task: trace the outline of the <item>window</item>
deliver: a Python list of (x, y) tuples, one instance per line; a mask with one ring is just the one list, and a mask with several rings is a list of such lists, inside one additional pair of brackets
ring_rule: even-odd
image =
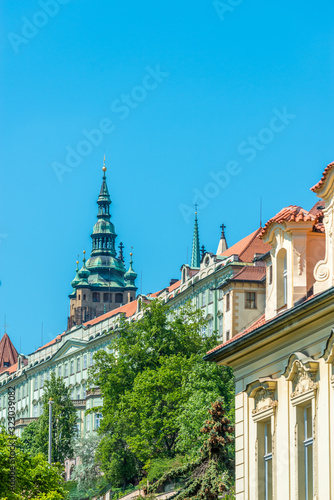
[(70, 373), (71, 375), (74, 374), (74, 360), (71, 360), (70, 365)]
[(67, 377), (68, 375), (68, 365), (69, 364), (65, 363), (64, 368), (64, 377)]
[(83, 300), (86, 300), (86, 294), (83, 294)]
[(297, 417), (299, 433), (298, 460), (298, 477), (299, 497), (308, 500), (313, 500), (313, 442), (312, 419), (312, 405), (307, 406), (297, 408)]
[(209, 303), (212, 303), (213, 301), (213, 290), (211, 289), (209, 289)]
[(123, 294), (121, 293), (116, 293), (115, 296), (115, 302), (118, 303), (122, 303), (123, 301)]
[(38, 388), (38, 376), (36, 376), (34, 380), (34, 390), (37, 390)]
[(103, 296), (103, 300), (105, 303), (108, 302), (112, 302), (112, 294), (110, 293), (104, 293)]
[(40, 382), (40, 387), (43, 387), (44, 383), (44, 375), (42, 372)]
[(81, 368), (81, 361), (79, 356), (77, 359), (77, 371), (79, 372)]
[(102, 414), (100, 413), (95, 413), (95, 429), (97, 429), (101, 426), (100, 425), (102, 418)]
[(226, 333), (226, 340), (227, 342), (230, 338), (230, 330), (227, 330)]
[(71, 399), (73, 400), (75, 397), (75, 390), (76, 389), (72, 388), (71, 393)]
[(264, 495), (265, 500), (272, 500), (272, 445), (271, 426), (271, 422), (269, 421), (264, 424), (264, 453), (263, 457), (264, 463), (264, 481), (265, 497)]
[(268, 274), (268, 278), (269, 284), (272, 284), (273, 272), (273, 270), (272, 265), (269, 265)]
[(254, 292), (246, 292), (245, 295), (245, 308), (248, 309), (256, 309), (256, 293)]
[(87, 354), (84, 354), (83, 359), (83, 369), (86, 369), (87, 367)]
[(219, 326), (218, 324), (219, 331), (219, 335), (221, 339), (223, 335), (223, 316), (221, 315), (218, 320)]
[(208, 335), (211, 336), (213, 332), (213, 319), (210, 319), (208, 322)]
[(81, 392), (80, 387), (77, 387), (77, 398), (78, 400), (81, 399)]
[(100, 302), (100, 293), (96, 292), (93, 292), (92, 297), (93, 302)]
[(205, 306), (206, 304), (206, 291), (203, 291), (202, 294), (202, 306)]
[(62, 368), (60, 365), (58, 368), (58, 377), (61, 377), (62, 373)]
[(36, 419), (37, 415), (37, 412), (38, 408), (36, 403), (33, 407), (33, 415)]
[(230, 292), (226, 294), (226, 311), (229, 311), (230, 309)]
[(87, 398), (86, 397), (86, 387), (87, 386), (83, 385), (83, 399)]
[(202, 336), (205, 337), (206, 336), (206, 332), (207, 328), (206, 325), (203, 325), (202, 328)]
[(200, 307), (199, 294), (197, 294), (196, 297), (196, 309), (198, 309)]

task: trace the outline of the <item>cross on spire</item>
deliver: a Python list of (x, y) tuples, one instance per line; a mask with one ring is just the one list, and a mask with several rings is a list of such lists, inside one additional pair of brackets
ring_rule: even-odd
[(202, 261), (206, 252), (205, 246), (203, 244), (201, 247), (201, 261)]
[(222, 237), (225, 237), (225, 233), (226, 225), (224, 225), (224, 222), (220, 227), (222, 230)]
[(124, 256), (123, 252), (124, 246), (122, 242), (120, 242), (119, 247), (119, 257), (118, 255), (119, 260), (121, 260), (124, 264)]

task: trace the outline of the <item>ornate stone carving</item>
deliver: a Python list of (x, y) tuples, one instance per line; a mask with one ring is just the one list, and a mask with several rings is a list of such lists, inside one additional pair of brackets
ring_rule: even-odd
[(248, 396), (254, 398), (254, 408), (252, 411), (253, 416), (257, 415), (268, 410), (273, 410), (277, 405), (277, 400), (275, 399), (276, 383), (278, 382), (270, 377), (260, 378), (259, 380), (252, 383), (246, 389)]
[(306, 370), (303, 364), (299, 361), (295, 361), (295, 365), (296, 369), (295, 374), (292, 380), (292, 385), (293, 391), (290, 397), (293, 398), (311, 390), (316, 390), (318, 386), (317, 382), (315, 382), (316, 373), (310, 370)]
[(277, 405), (277, 401), (275, 399), (275, 390), (265, 389), (264, 388), (257, 391), (255, 398), (255, 409), (251, 413), (256, 414), (262, 411), (273, 408)]

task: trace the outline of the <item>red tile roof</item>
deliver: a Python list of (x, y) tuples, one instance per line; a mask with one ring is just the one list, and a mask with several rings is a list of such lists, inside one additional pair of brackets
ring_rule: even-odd
[(290, 205), (290, 206), (284, 208), (267, 222), (261, 232), (259, 237), (263, 237), (263, 236), (267, 231), (270, 226), (274, 223), (281, 224), (284, 222), (301, 222), (299, 221), (305, 222), (310, 221), (315, 222), (317, 218), (316, 216), (312, 214), (308, 211), (299, 206)]
[(181, 285), (181, 280), (179, 280), (169, 287), (168, 286), (168, 291), (169, 293), (176, 289), (177, 288)]
[(250, 267), (252, 266), (249, 266), (245, 267), (230, 279), (233, 281), (262, 281), (266, 275), (266, 266), (258, 266)]
[(66, 332), (62, 332), (64, 333), (57, 335), (57, 337), (46, 344), (38, 348), (37, 351), (41, 350), (54, 344), (61, 339), (62, 336), (65, 335)]
[(334, 166), (334, 162), (328, 164), (323, 173), (322, 177), (318, 183), (314, 185), (311, 189), (314, 193), (315, 192), (320, 189), (323, 185), (329, 172)]
[[(6, 370), (17, 362), (18, 358), (18, 354), (7, 333), (5, 333), (2, 338), (0, 342), (0, 373)], [(7, 368), (5, 365), (5, 363), (10, 365)]]
[(255, 231), (232, 246), (222, 253), (221, 256), (228, 257), (235, 254), (239, 256), (239, 260), (243, 262), (252, 262), (254, 258), (255, 254), (264, 254), (270, 251), (271, 247), (269, 244), (265, 243), (260, 239), (259, 240), (258, 236), (263, 228), (260, 228)]
[(137, 309), (137, 300), (128, 303), (103, 315), (97, 317), (91, 320), (90, 320), (83, 324), (84, 326), (93, 325), (94, 325), (103, 321), (117, 314), (121, 313), (125, 313), (126, 317), (130, 317), (135, 314), (135, 313)]
[(264, 314), (259, 318), (251, 325), (247, 328), (243, 330), (225, 342), (217, 346), (211, 350), (207, 352), (207, 355), (212, 353), (218, 350), (222, 347), (232, 343), (238, 339), (244, 336), (254, 330), (262, 326), (266, 323), (265, 318), (265, 314)]

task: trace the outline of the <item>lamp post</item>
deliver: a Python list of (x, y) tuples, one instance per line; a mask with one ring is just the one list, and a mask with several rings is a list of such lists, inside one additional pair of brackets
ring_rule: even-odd
[(48, 450), (48, 461), (51, 466), (52, 445), (52, 404), (54, 403), (52, 399), (53, 398), (50, 398), (48, 403), (49, 405), (49, 431)]

